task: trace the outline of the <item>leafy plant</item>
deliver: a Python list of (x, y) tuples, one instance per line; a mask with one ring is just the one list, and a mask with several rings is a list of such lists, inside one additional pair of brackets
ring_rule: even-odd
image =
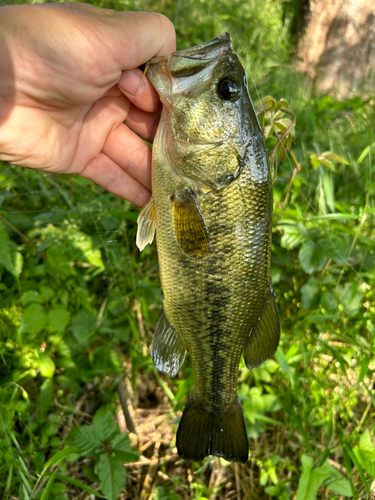
[(82, 457), (93, 457), (95, 462), (94, 469), (94, 475), (97, 475), (101, 489), (108, 500), (115, 500), (123, 489), (126, 481), (126, 470), (123, 465), (124, 462), (132, 462), (138, 460), (139, 456), (139, 452), (132, 449), (130, 440), (128, 434), (120, 433), (119, 427), (114, 421), (112, 413), (109, 409), (102, 407), (94, 414), (92, 426), (84, 425), (78, 428), (73, 428), (70, 434), (70, 438), (74, 446)]

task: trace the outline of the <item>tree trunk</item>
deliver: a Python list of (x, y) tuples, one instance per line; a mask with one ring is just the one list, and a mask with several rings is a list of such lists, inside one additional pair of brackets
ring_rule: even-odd
[(316, 91), (333, 94), (338, 97), (351, 96), (360, 92), (369, 93), (375, 93), (375, 0), (310, 0), (309, 5), (310, 13), (308, 19), (306, 31), (299, 45), (298, 55), (302, 60), (299, 65), (299, 69), (305, 72), (313, 79)]

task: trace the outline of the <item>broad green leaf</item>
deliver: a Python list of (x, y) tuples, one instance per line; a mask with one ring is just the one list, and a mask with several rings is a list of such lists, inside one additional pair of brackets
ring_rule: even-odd
[(302, 455), (301, 459), (302, 463), (302, 467), (303, 471), (298, 483), (297, 500), (315, 500), (319, 489), (324, 483), (329, 476), (326, 470), (319, 468), (311, 469), (313, 463), (312, 459), (306, 455)]
[(15, 278), (18, 278), (22, 270), (23, 266), (23, 258), (21, 253), (16, 250), (16, 246), (14, 245), (12, 249), (12, 244), (10, 247), (11, 267), (11, 268), (7, 269), (12, 273)]
[(356, 451), (356, 455), (361, 465), (365, 471), (369, 473), (371, 477), (375, 479), (375, 449), (371, 450), (358, 448)]
[(41, 375), (48, 378), (52, 378), (54, 374), (55, 370), (55, 365), (53, 361), (50, 356), (49, 356), (44, 352), (40, 352), (38, 362)]
[(29, 291), (24, 292), (21, 297), (21, 303), (25, 306), (26, 306), (32, 303), (43, 303), (43, 299), (41, 295), (38, 291), (33, 290), (29, 290)]
[(40, 294), (42, 298), (42, 300), (46, 302), (50, 300), (53, 296), (55, 292), (54, 291), (54, 290), (47, 286), (44, 286), (44, 285), (40, 287)]
[(335, 493), (348, 497), (352, 497), (353, 495), (351, 486), (349, 481), (337, 470), (331, 465), (326, 460), (319, 469), (322, 473), (327, 472), (328, 479), (324, 483), (325, 486)]
[(265, 96), (261, 101), (257, 109), (257, 115), (259, 116), (272, 109), (276, 101), (275, 100), (272, 96)]
[(97, 318), (92, 312), (82, 311), (73, 317), (72, 324), (71, 328), (75, 337), (79, 343), (84, 347), (88, 347), (90, 343), (90, 338), (94, 331), (96, 327), (96, 322)]
[(261, 486), (265, 486), (267, 484), (269, 476), (269, 474), (266, 470), (262, 469), (261, 468), (261, 472), (259, 482)]
[(62, 333), (65, 331), (66, 327), (70, 320), (70, 313), (65, 307), (61, 305), (62, 306), (57, 306), (49, 310), (48, 315), (48, 323), (52, 329), (60, 333)]
[(343, 477), (340, 477), (336, 479), (331, 479), (327, 481), (326, 480), (325, 486), (336, 494), (348, 497), (352, 497), (353, 495), (351, 485), (349, 480), (345, 478), (339, 473), (338, 474)]
[(128, 434), (117, 434), (113, 440), (112, 447), (112, 451), (118, 460), (120, 460), (123, 462), (133, 462), (139, 459), (140, 453), (136, 450), (131, 450), (131, 443)]
[(313, 465), (313, 459), (307, 455), (305, 454), (303, 454), (301, 458), (302, 470), (305, 471), (310, 471)]
[(26, 308), (23, 315), (22, 322), (24, 331), (33, 334), (39, 333), (47, 324), (47, 315), (42, 305), (37, 303), (33, 303)]
[(301, 266), (306, 273), (312, 274), (313, 272), (322, 270), (325, 264), (326, 260), (324, 250), (320, 246), (316, 244), (311, 241), (306, 241), (308, 242), (303, 243), (298, 255)]
[(98, 472), (101, 490), (106, 496), (108, 500), (116, 500), (125, 484), (126, 478), (126, 471), (121, 461), (107, 453), (101, 455), (98, 466)]
[(306, 240), (305, 236), (301, 234), (300, 226), (296, 224), (286, 224), (282, 226), (283, 231), (283, 235), (281, 239), (281, 246), (286, 249), (290, 250), (302, 243)]
[(95, 427), (91, 426), (84, 425), (79, 428), (74, 430), (73, 442), (75, 446), (83, 456), (87, 456), (96, 454), (100, 449), (101, 445), (101, 441), (100, 436), (97, 431)]
[(348, 282), (341, 286), (336, 287), (336, 294), (338, 298), (339, 302), (343, 307), (347, 315), (351, 316), (355, 316), (359, 311), (362, 301), (362, 297), (358, 289), (357, 283), (350, 283)]
[(372, 441), (371, 435), (369, 431), (367, 430), (360, 436), (359, 447), (363, 450), (374, 451), (375, 453), (375, 447)]
[(331, 312), (338, 311), (338, 303), (333, 293), (331, 292), (323, 292), (320, 299), (320, 303), (321, 305), (326, 311)]
[(93, 243), (92, 239), (83, 233), (78, 233), (77, 237), (73, 241), (74, 246), (82, 251), (85, 258), (88, 262), (94, 266), (104, 269), (104, 265), (101, 256), (100, 250), (96, 249), (93, 249)]
[(110, 410), (102, 406), (95, 414), (93, 418), (93, 425), (101, 441), (111, 441), (114, 437), (114, 436), (120, 432), (118, 425), (115, 423), (113, 414)]
[(54, 390), (54, 383), (53, 379), (49, 378), (45, 379), (47, 380), (44, 380), (39, 389), (39, 404), (42, 411), (47, 411), (50, 407), (53, 400)]
[(302, 299), (302, 303), (303, 307), (307, 310), (315, 308), (311, 306), (318, 301), (313, 299), (318, 299), (319, 282), (316, 278), (310, 277), (308, 281), (301, 288)]

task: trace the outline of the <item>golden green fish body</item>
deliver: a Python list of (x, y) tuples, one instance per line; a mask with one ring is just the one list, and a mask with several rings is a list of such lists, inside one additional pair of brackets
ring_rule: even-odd
[[(177, 436), (177, 444), (182, 457), (199, 459), (208, 454), (223, 456), (229, 460), (247, 461), (247, 440), (236, 390), (239, 361), (245, 345), (245, 360), (250, 367), (259, 364), (275, 351), (278, 339), (269, 274), (272, 214), (272, 186), (262, 133), (247, 90), (245, 71), (231, 48), (229, 35), (224, 35), (203, 45), (151, 61), (148, 75), (161, 97), (164, 107), (153, 149), (152, 188), (153, 192), (152, 215), (155, 227), (161, 278), (164, 295), (164, 310), (154, 337), (153, 358), (158, 369), (171, 374), (182, 359), (179, 349), (186, 349), (191, 356), (195, 385), (193, 394), (187, 405)], [(264, 336), (265, 322), (270, 325), (269, 340)], [(263, 322), (262, 311), (266, 311)]]
[[(164, 311), (181, 337), (192, 360), (195, 383), (195, 395), (205, 405), (211, 407), (230, 407), (237, 398), (236, 388), (238, 375), (238, 366), (245, 341), (258, 317), (270, 284), (269, 271), (272, 201), (271, 183), (268, 177), (268, 172), (264, 171), (264, 178), (253, 180), (251, 169), (245, 167), (234, 181), (219, 193), (209, 192), (196, 197), (206, 223), (210, 244), (210, 250), (207, 255), (197, 258), (186, 255), (180, 248), (174, 235), (171, 200), (176, 191), (176, 176), (161, 154), (154, 151), (153, 191), (157, 220), (157, 230), (156, 235), (161, 278), (164, 295)], [(153, 148), (158, 149), (162, 135), (162, 129)], [(254, 153), (251, 161), (256, 162), (256, 151), (250, 146)]]

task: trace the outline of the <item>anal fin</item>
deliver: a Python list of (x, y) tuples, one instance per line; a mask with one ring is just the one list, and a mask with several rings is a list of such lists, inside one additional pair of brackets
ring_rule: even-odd
[(164, 311), (164, 307), (161, 308), (152, 343), (151, 354), (154, 365), (157, 370), (172, 377), (176, 376), (185, 358), (186, 352), (181, 339), (169, 321)]
[(141, 252), (147, 244), (151, 244), (154, 238), (156, 223), (156, 216), (153, 198), (151, 197), (150, 199), (142, 209), (138, 216), (137, 221), (138, 226), (136, 238), (136, 244)]
[(256, 325), (254, 326), (248, 339), (245, 344), (243, 356), (246, 366), (250, 369), (258, 366), (267, 359), (273, 356), (277, 349), (279, 343), (280, 333), (280, 325), (278, 311), (273, 290), (271, 285), (269, 290), (266, 295), (264, 305)]

